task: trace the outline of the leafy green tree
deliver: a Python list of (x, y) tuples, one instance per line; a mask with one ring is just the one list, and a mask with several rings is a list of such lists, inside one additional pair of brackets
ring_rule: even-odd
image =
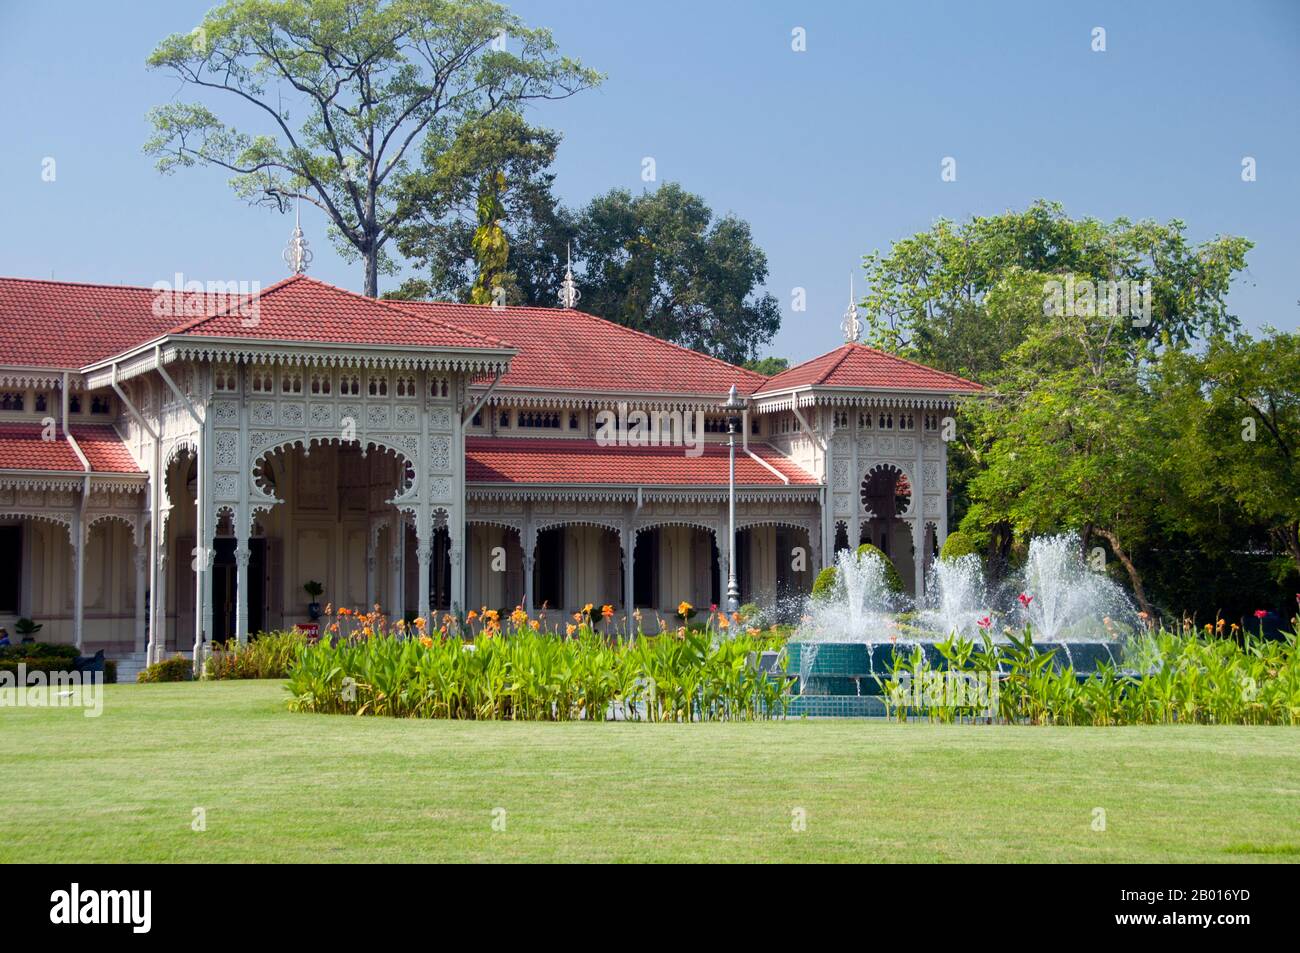
[[(331, 235), (343, 253), (362, 259), (365, 294), (377, 295), (379, 270), (394, 268), (385, 248), (404, 219), (403, 182), (429, 163), (431, 143), (448, 149), (458, 136), (498, 113), (516, 111), (533, 100), (562, 98), (596, 85), (602, 77), (559, 52), (548, 30), (530, 28), (504, 7), (486, 0), (229, 0), (208, 13), (194, 32), (166, 37), (147, 60), (150, 68), (164, 70), (196, 89), (222, 94), (232, 108), (225, 120), (203, 103), (168, 103), (150, 111), (154, 134), (144, 146), (163, 172), (198, 164), (229, 170), (235, 193), (253, 204), (283, 209), (287, 201), (301, 199), (322, 208), (331, 222)], [(264, 131), (253, 134), (233, 125), (234, 121), (261, 121)]]
[(673, 183), (666, 183), (656, 190), (637, 196), (618, 188), (596, 198), (577, 215), (575, 252), (582, 265), (583, 309), (633, 328), (738, 364), (755, 357), (759, 349), (773, 338), (780, 326), (780, 308), (772, 295), (758, 291), (768, 275), (767, 258), (753, 240), (749, 224), (731, 215), (716, 218), (702, 198)]
[[(1224, 546), (1242, 546), (1241, 522), (1253, 523), (1265, 529), (1275, 550), (1287, 553), (1295, 570), (1300, 572), (1300, 335), (1269, 330), (1258, 340), (1246, 334), (1213, 338), (1203, 355), (1173, 354), (1161, 365), (1166, 387), (1162, 397), (1181, 427), (1170, 456), (1177, 465), (1186, 505), (1180, 508), (1181, 529), (1207, 537), (1228, 526), (1217, 541)], [(1226, 500), (1235, 511), (1226, 519), (1221, 511)]]
[(790, 359), (772, 356), (759, 359), (747, 361), (743, 366), (748, 369), (767, 376), (774, 376), (790, 368)]
[[(502, 287), (508, 304), (555, 304), (567, 246), (573, 239), (572, 225), (551, 192), (554, 175), (549, 171), (561, 137), (548, 130), (528, 126), (518, 112), (501, 112), (454, 137), (449, 143), (432, 142), (423, 169), (404, 180), (401, 200), (404, 224), (394, 231), (397, 248), (423, 275), (409, 279), (391, 297), (473, 301), (472, 289), (482, 278), (486, 264), (475, 247), (483, 199), (495, 200), (498, 248), (504, 243), (507, 262), (487, 266), (493, 273), (485, 285)], [(490, 195), (483, 188), (491, 183)]]
[(999, 371), (1007, 357), (1043, 319), (1046, 282), (1068, 278), (1107, 281), (1151, 282), (1151, 322), (1128, 336), (1177, 344), (1236, 327), (1237, 319), (1227, 310), (1226, 297), (1233, 275), (1243, 267), (1250, 241), (1228, 235), (1194, 246), (1184, 238), (1185, 224), (1175, 220), (1163, 225), (1150, 221), (1070, 219), (1059, 204), (1039, 200), (1024, 211), (974, 217), (961, 224), (941, 219), (930, 229), (893, 243), (888, 254), (871, 253), (864, 260), (869, 289), (863, 302), (870, 344), (979, 381)]

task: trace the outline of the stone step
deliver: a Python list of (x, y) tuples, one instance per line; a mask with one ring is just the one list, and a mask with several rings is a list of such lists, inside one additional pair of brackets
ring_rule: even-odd
[(122, 684), (131, 684), (136, 682), (137, 676), (147, 665), (147, 653), (142, 651), (128, 654), (120, 654), (114, 659), (117, 664), (117, 683)]

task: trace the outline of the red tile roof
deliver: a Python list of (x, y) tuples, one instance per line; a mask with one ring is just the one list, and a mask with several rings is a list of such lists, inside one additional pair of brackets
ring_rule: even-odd
[(0, 364), (77, 370), (93, 362), (155, 338), (176, 322), (173, 317), (155, 315), (152, 306), (156, 293), (148, 288), (79, 284), (0, 277)]
[[(707, 444), (702, 456), (687, 456), (685, 447), (624, 447), (602, 446), (591, 440), (468, 437), (466, 441), (466, 481), (471, 484), (584, 484), (687, 487), (696, 486), (725, 487), (728, 483), (728, 452), (725, 445)], [(736, 479), (738, 486), (782, 487), (787, 484), (737, 448)], [(750, 444), (750, 449), (790, 479), (790, 486), (817, 486), (817, 479), (764, 444)]]
[(509, 348), (507, 343), (449, 325), (431, 315), (422, 315), (303, 276), (294, 276), (237, 301), (222, 295), (187, 293), (172, 295), (149, 288), (81, 284), (0, 277), (0, 364), (77, 370), (170, 333), (312, 343), (393, 345), (423, 348)]
[[(83, 466), (71, 444), (61, 433), (53, 440), (43, 440), (43, 426), (39, 422), (0, 424), (0, 469), (17, 470), (85, 472)], [(106, 425), (73, 426), (72, 433), (94, 473), (141, 473), (113, 427)]]
[(559, 308), (513, 307), (406, 301), (393, 303), (417, 313), (514, 342), (521, 348), (499, 386), (546, 390), (719, 395), (722, 400), (733, 383), (741, 394), (749, 394), (764, 384), (768, 378), (712, 357), (580, 311)]
[(845, 344), (830, 352), (795, 366), (769, 379), (755, 394), (761, 396), (794, 388), (814, 386), (877, 389), (930, 390), (952, 393), (974, 393), (983, 389), (976, 383), (861, 344)]
[(453, 326), (435, 316), (397, 307), (387, 301), (367, 297), (298, 274), (237, 302), (228, 302), (213, 314), (180, 324), (170, 330), (176, 334), (339, 344), (374, 344), (423, 348), (507, 348), (512, 347), (498, 338)]

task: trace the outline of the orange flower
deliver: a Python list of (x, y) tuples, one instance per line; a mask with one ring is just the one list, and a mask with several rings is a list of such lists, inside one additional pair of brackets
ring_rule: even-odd
[(608, 603), (602, 606), (601, 614), (603, 618), (608, 619), (614, 615), (614, 607)]
[(426, 636), (421, 636), (419, 640), (422, 645), (426, 648), (431, 648), (433, 645), (433, 641), (430, 637)]
[(578, 627), (572, 623), (568, 623), (566, 626), (566, 636), (572, 637)]
[(528, 622), (528, 613), (519, 605), (510, 616), (511, 622), (517, 627), (521, 627)]
[(729, 627), (729, 623), (726, 616), (722, 613), (719, 613), (717, 619), (717, 624), (720, 629), (725, 629)]
[(479, 617), (479, 613), (474, 610), (470, 610), (466, 617), (466, 622), (472, 622)]
[(540, 621), (535, 619), (531, 620), (529, 624), (533, 631), (540, 631)]

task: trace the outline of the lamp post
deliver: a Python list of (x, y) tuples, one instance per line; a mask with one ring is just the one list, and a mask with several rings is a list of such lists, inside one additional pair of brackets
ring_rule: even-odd
[(738, 396), (736, 386), (732, 384), (727, 401), (723, 406), (728, 413), (727, 421), (729, 450), (729, 531), (727, 609), (729, 614), (735, 614), (739, 608), (739, 592), (736, 573), (735, 486), (735, 436), (741, 420), (737, 415), (747, 407), (747, 400)]

